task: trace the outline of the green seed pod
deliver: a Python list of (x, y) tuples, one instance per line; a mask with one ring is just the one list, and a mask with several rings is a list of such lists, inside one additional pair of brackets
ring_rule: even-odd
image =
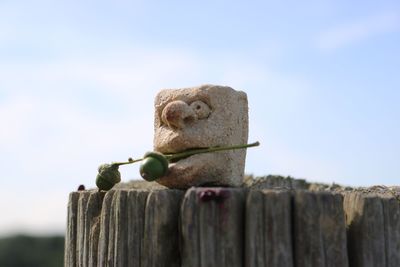
[(165, 175), (168, 169), (168, 165), (169, 163), (166, 157), (162, 154), (158, 152), (147, 152), (144, 156), (142, 162), (140, 166), (140, 173), (143, 178), (148, 181), (153, 181)]
[(111, 189), (113, 186), (121, 181), (121, 177), (120, 173), (118, 169), (118, 165), (108, 164), (103, 164), (99, 166), (98, 170), (98, 174), (96, 178), (96, 184), (99, 189), (107, 191)]

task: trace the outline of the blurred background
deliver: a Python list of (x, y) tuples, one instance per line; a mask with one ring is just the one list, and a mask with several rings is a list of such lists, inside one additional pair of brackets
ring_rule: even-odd
[[(16, 233), (31, 236), (63, 237), (65, 226), (68, 194), (81, 184), (93, 189), (98, 166), (102, 163), (139, 157), (152, 148), (153, 130), (153, 99), (159, 89), (189, 87), (207, 83), (230, 86), (248, 93), (250, 111), (250, 142), (258, 140), (262, 145), (247, 152), (246, 173), (258, 176), (277, 174), (326, 183), (336, 183), (353, 186), (384, 185), (398, 185), (400, 177), (400, 74), (400, 1), (377, 1), (223, 1), (90, 1), (60, 0), (14, 1), (2, 0), (0, 4), (0, 158), (1, 165), (0, 235), (7, 243)], [(139, 178), (138, 166), (124, 166), (121, 170), (124, 181)]]

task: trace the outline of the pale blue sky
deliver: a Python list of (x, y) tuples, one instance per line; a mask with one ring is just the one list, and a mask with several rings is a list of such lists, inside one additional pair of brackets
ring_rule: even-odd
[[(246, 171), (256, 175), (279, 174), (328, 183), (334, 182), (348, 185), (399, 184), (400, 174), (400, 104), (400, 1), (282, 1), (8, 1), (0, 1), (0, 142), (1, 182), (0, 208), (5, 215), (0, 220), (0, 234), (21, 230), (40, 233), (64, 231), (68, 193), (82, 184), (93, 188), (98, 164), (140, 156), (152, 148), (153, 130), (153, 99), (159, 89), (185, 87), (208, 83), (226, 85), (247, 92), (250, 106), (250, 141), (260, 140), (262, 146), (248, 151)], [(137, 165), (122, 168), (123, 181), (139, 177)]]

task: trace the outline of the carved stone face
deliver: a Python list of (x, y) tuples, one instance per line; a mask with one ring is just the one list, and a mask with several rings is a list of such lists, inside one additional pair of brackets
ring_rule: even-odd
[[(248, 133), (248, 107), (246, 94), (228, 87), (208, 85), (198, 87), (181, 89), (170, 89), (159, 92), (155, 100), (155, 124), (154, 149), (165, 154), (179, 152), (190, 149), (214, 146), (243, 144), (247, 143)], [(241, 184), (244, 172), (244, 165), (246, 149), (194, 155), (171, 164), (168, 173), (156, 181), (171, 188), (187, 188), (191, 186), (208, 185), (216, 185), (237, 186)]]

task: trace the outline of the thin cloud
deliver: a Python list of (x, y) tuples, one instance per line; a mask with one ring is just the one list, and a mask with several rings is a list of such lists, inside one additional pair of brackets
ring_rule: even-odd
[(324, 51), (330, 51), (365, 41), (380, 35), (398, 30), (400, 27), (400, 19), (399, 15), (392, 13), (384, 13), (386, 14), (381, 14), (364, 18), (341, 25), (328, 30), (319, 35), (317, 39), (317, 47)]

